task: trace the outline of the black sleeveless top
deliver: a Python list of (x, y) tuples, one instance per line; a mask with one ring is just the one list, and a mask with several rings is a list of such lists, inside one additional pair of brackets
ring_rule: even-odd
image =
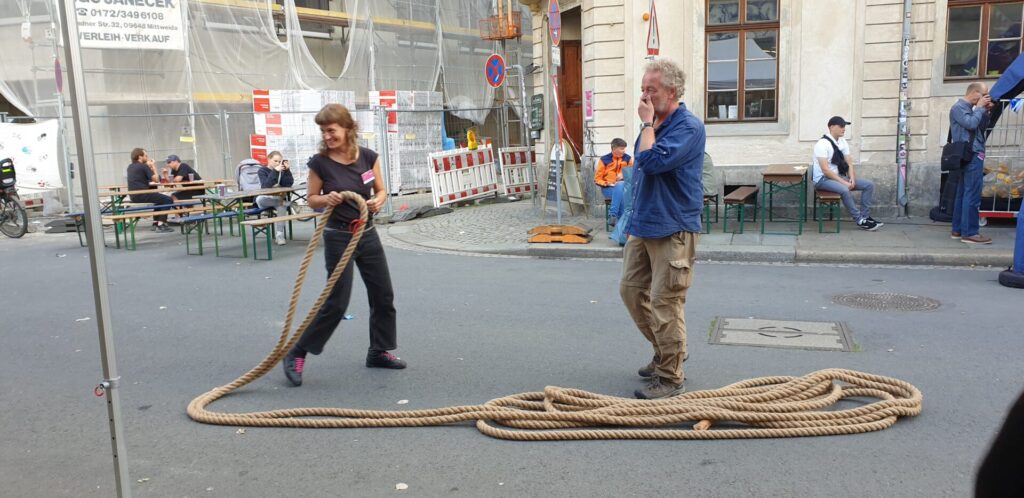
[[(372, 170), (379, 154), (369, 148), (359, 147), (359, 157), (353, 164), (345, 164), (337, 162), (322, 154), (316, 154), (312, 156), (307, 164), (308, 168), (319, 176), (323, 183), (321, 192), (310, 192), (310, 194), (322, 194), (347, 191), (357, 193), (367, 200), (371, 199), (373, 182), (364, 183), (362, 176), (365, 172)], [(359, 218), (359, 210), (352, 202), (347, 202), (336, 206), (328, 222), (328, 228), (348, 230), (350, 222)], [(366, 229), (372, 226), (372, 214), (370, 214), (367, 222)]]

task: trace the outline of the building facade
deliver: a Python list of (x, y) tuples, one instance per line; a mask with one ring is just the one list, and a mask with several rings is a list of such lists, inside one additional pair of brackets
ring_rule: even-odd
[[(707, 124), (707, 151), (713, 156), (722, 186), (760, 183), (760, 169), (771, 163), (810, 163), (814, 142), (827, 132), (826, 121), (837, 114), (854, 123), (846, 130), (860, 176), (876, 180), (876, 211), (880, 216), (924, 215), (937, 204), (940, 185), (939, 157), (948, 129), (948, 110), (971, 81), (981, 80), (991, 85), (1020, 51), (1023, 2), (996, 0), (913, 0), (911, 7), (911, 34), (908, 57), (908, 163), (906, 207), (897, 201), (898, 118), (900, 105), (904, 0), (654, 0), (660, 36), (660, 56), (677, 61), (688, 75), (684, 103)], [(581, 91), (593, 90), (595, 98), (592, 128), (597, 154), (605, 153), (612, 138), (621, 137), (631, 144), (640, 127), (636, 112), (648, 40), (650, 0), (562, 0), (562, 65), (558, 73), (574, 75), (572, 65), (579, 63)], [(533, 9), (535, 64), (547, 68), (551, 54), (546, 0), (523, 1)], [(549, 147), (550, 127), (542, 135), (541, 151)], [(549, 75), (541, 73), (534, 82), (539, 92)], [(574, 60), (572, 40), (578, 39), (580, 60)], [(561, 104), (568, 114), (578, 112), (571, 102)], [(566, 119), (566, 126), (572, 129), (575, 119)]]

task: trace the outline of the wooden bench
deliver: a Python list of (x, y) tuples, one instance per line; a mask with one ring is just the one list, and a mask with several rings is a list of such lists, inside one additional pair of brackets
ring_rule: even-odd
[[(190, 214), (207, 211), (211, 208), (200, 206), (193, 207), (183, 207), (175, 209), (155, 209), (143, 212), (134, 212), (116, 215), (106, 215), (101, 218), (106, 222), (113, 222), (115, 225), (115, 231), (116, 247), (120, 248), (120, 233), (125, 233), (125, 248), (129, 250), (135, 250), (137, 245), (135, 232), (138, 223), (141, 219), (182, 214)], [(131, 244), (128, 243), (128, 235), (129, 231), (131, 236)], [(155, 208), (164, 206), (154, 206)]]
[(255, 219), (242, 222), (242, 225), (250, 227), (252, 232), (253, 250), (254, 260), (259, 260), (257, 248), (257, 237), (260, 233), (265, 235), (268, 256), (266, 260), (272, 260), (273, 225), (280, 222), (301, 221), (305, 221), (313, 218), (316, 224), (316, 219), (321, 213), (311, 212), (300, 213), (281, 216)]
[(818, 223), (819, 233), (824, 233), (824, 210), (819, 211), (819, 206), (828, 209), (829, 220), (835, 220), (835, 231), (830, 233), (839, 233), (841, 221), (841, 196), (839, 193), (817, 189), (814, 190), (814, 213)]
[[(230, 232), (233, 236), (233, 222), (239, 216), (237, 211), (219, 211), (215, 214), (209, 213), (195, 214), (177, 219), (186, 237), (186, 254), (191, 255), (203, 255), (204, 248), (203, 243), (203, 234), (207, 232), (207, 222), (212, 221), (221, 222), (227, 218), (231, 227)], [(250, 204), (243, 204), (244, 216), (257, 216), (273, 208), (245, 207)], [(190, 247), (191, 235), (194, 231), (197, 235), (198, 253), (192, 253)], [(217, 227), (214, 227), (215, 255), (219, 257), (219, 239), (217, 235)], [(240, 235), (244, 237), (244, 230), (239, 226)], [(221, 223), (219, 234), (223, 235), (223, 228)]]
[(724, 197), (723, 201), (725, 206), (725, 210), (723, 218), (723, 232), (728, 232), (727, 226), (731, 211), (738, 210), (739, 232), (741, 235), (744, 231), (744, 208), (753, 201), (754, 211), (754, 221), (757, 222), (757, 196), (759, 189), (757, 186), (742, 186), (734, 190)]

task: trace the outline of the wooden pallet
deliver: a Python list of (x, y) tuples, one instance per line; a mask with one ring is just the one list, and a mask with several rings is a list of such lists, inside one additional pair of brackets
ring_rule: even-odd
[(558, 225), (542, 225), (527, 231), (531, 236), (528, 240), (529, 243), (556, 243), (579, 244), (588, 244), (592, 239), (590, 230), (576, 226)]

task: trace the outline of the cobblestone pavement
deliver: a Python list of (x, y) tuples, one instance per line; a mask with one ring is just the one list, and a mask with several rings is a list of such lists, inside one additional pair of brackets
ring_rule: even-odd
[[(436, 240), (453, 242), (468, 246), (489, 246), (527, 243), (528, 230), (539, 225), (556, 223), (556, 217), (552, 215), (543, 220), (532, 202), (528, 199), (499, 206), (488, 205), (457, 208), (453, 213), (415, 221), (409, 224), (412, 232)], [(592, 227), (604, 221), (575, 216), (571, 217), (563, 214), (562, 222), (569, 225), (582, 224)], [(604, 236), (603, 227), (599, 227)]]
[[(722, 223), (714, 224), (713, 233), (701, 235), (697, 257), (702, 261), (846, 264), (934, 266), (1004, 267), (1011, 262), (1015, 231), (1012, 224), (985, 227), (985, 233), (993, 237), (994, 242), (991, 246), (973, 247), (950, 239), (948, 224), (940, 224), (917, 218), (892, 219), (878, 233), (851, 229), (848, 222), (842, 233), (818, 233), (813, 223), (806, 226), (803, 235), (761, 235), (754, 226), (745, 234), (722, 233)], [(531, 199), (456, 207), (452, 213), (380, 226), (390, 240), (414, 250), (429, 249), (455, 252), (565, 258), (621, 258), (621, 248), (608, 237), (602, 217), (571, 216), (563, 211), (562, 224), (584, 226), (591, 229), (592, 241), (588, 244), (531, 244), (527, 242), (529, 229), (539, 225), (556, 223), (556, 216), (551, 208), (543, 218)], [(397, 212), (404, 203), (408, 208), (414, 204), (408, 201), (421, 196), (402, 196), (393, 204)]]

